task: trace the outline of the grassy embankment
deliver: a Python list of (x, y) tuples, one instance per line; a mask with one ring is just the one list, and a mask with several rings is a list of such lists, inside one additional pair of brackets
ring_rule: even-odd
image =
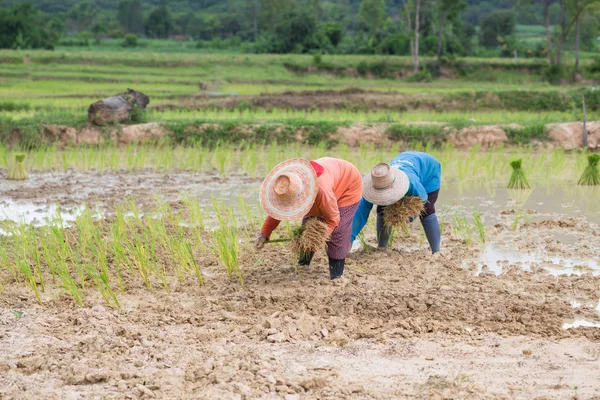
[[(462, 59), (441, 71), (441, 77), (428, 82), (415, 82), (405, 73), (411, 69), (408, 57), (326, 56), (317, 64), (312, 56), (292, 55), (255, 55), (162, 53), (2, 51), (0, 57), (0, 139), (5, 141), (14, 128), (24, 132), (26, 137), (34, 139), (40, 134), (42, 124), (64, 124), (79, 127), (86, 124), (88, 104), (131, 87), (150, 95), (151, 105), (143, 120), (163, 123), (181, 137), (185, 126), (213, 123), (223, 124), (221, 135), (227, 140), (232, 128), (239, 124), (262, 124), (266, 131), (275, 131), (280, 125), (293, 132), (299, 125), (320, 131), (354, 123), (384, 123), (443, 122), (456, 128), (484, 124), (520, 124), (525, 128), (509, 136), (515, 141), (526, 142), (533, 138), (543, 138), (542, 126), (546, 123), (580, 120), (581, 95), (585, 94), (589, 120), (600, 118), (600, 94), (588, 85), (554, 86), (544, 82), (545, 60), (523, 59), (516, 62), (510, 59)], [(389, 134), (393, 138), (414, 138), (440, 134), (441, 127), (397, 127)], [(586, 60), (583, 67), (592, 66), (592, 60)], [(207, 85), (207, 89), (200, 89), (201, 81)], [(424, 58), (425, 65), (435, 61)]]

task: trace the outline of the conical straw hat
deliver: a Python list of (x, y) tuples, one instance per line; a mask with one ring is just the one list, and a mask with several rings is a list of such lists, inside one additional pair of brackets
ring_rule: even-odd
[(261, 185), (260, 194), (260, 199), (261, 205), (266, 214), (277, 220), (292, 220), (301, 218), (307, 214), (313, 206), (318, 192), (317, 177), (315, 172), (309, 161), (301, 158), (296, 158), (282, 162), (272, 169)]
[(385, 163), (380, 163), (373, 168), (370, 174), (363, 177), (363, 197), (370, 202), (376, 205), (387, 206), (395, 203), (404, 197), (408, 191), (409, 187), (409, 180), (406, 173), (396, 168), (391, 167)]

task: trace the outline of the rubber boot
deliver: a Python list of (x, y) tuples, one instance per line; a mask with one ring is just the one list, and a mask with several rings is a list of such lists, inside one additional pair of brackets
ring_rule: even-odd
[(342, 277), (344, 272), (345, 260), (346, 259), (335, 259), (329, 258), (329, 264), (330, 276), (331, 280), (337, 279)]
[(428, 241), (432, 251), (432, 255), (440, 251), (441, 234), (438, 220), (436, 213), (429, 215), (425, 216), (421, 221)]
[(376, 226), (378, 242), (378, 247), (382, 249), (387, 249), (389, 245), (389, 240), (391, 235), (391, 231), (392, 231), (391, 227), (385, 225), (384, 218), (383, 209), (380, 213), (378, 209), (377, 215)]
[(314, 255), (314, 252), (307, 252), (309, 253), (305, 253), (301, 254), (298, 263), (298, 265), (303, 266), (310, 266), (312, 259)]

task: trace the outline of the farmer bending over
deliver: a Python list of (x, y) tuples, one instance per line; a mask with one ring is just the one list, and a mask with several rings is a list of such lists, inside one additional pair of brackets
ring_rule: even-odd
[(364, 177), (363, 196), (353, 221), (351, 241), (354, 241), (367, 222), (373, 204), (377, 205), (377, 223), (378, 247), (384, 249), (388, 247), (391, 228), (384, 221), (384, 207), (394, 204), (407, 195), (420, 197), (425, 204), (425, 213), (419, 216), (433, 254), (440, 251), (440, 231), (439, 224), (435, 211), (435, 203), (438, 197), (441, 179), (441, 164), (433, 156), (420, 152), (408, 151), (399, 154), (388, 164), (382, 163), (375, 166), (369, 175)]
[[(333, 158), (321, 158), (315, 161), (309, 161), (302, 159), (290, 159), (279, 164), (268, 175), (261, 186), (260, 195), (261, 206), (268, 216), (256, 240), (256, 248), (261, 249), (281, 220), (292, 220), (303, 217), (303, 224), (311, 217), (319, 218), (327, 224), (331, 235), (327, 245), (327, 252), (331, 279), (341, 278), (344, 272), (345, 258), (351, 247), (350, 237), (352, 229), (352, 221), (362, 195), (362, 179), (359, 170), (349, 162)], [(299, 265), (309, 266), (314, 253), (307, 253), (300, 256)]]

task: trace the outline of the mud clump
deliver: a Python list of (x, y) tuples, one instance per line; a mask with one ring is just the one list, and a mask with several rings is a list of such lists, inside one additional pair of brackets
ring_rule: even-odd
[[(573, 122), (571, 123), (561, 123), (549, 124), (544, 127), (544, 132), (552, 142), (553, 142), (557, 145), (569, 150), (583, 147), (583, 122)], [(586, 124), (588, 135), (588, 148), (593, 149), (600, 148), (600, 121), (591, 121)]]
[(448, 141), (459, 148), (470, 148), (474, 145), (479, 145), (483, 148), (490, 148), (499, 145), (508, 141), (508, 138), (504, 129), (496, 125), (485, 125), (468, 127), (458, 130), (457, 129), (451, 130), (448, 134)]

